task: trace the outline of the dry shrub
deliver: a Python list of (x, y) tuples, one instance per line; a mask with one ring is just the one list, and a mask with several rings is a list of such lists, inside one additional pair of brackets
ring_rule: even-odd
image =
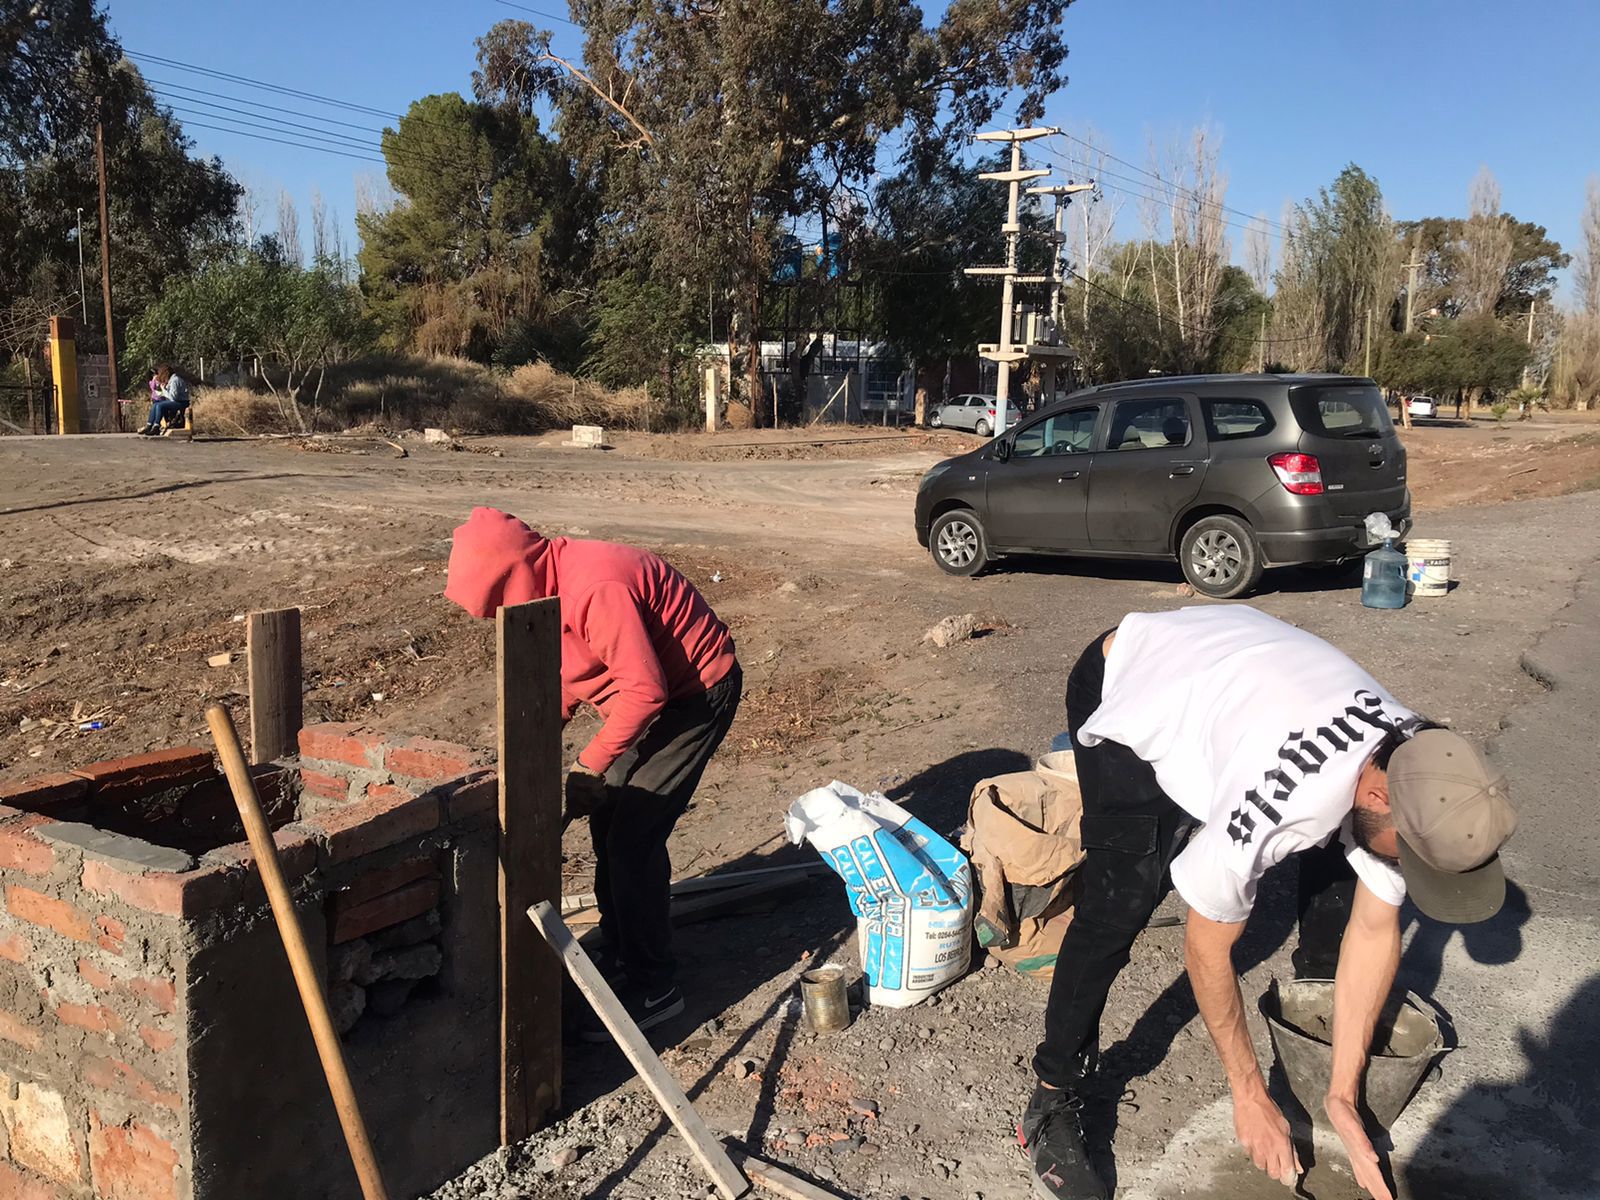
[(512, 373), (506, 389), (515, 400), (527, 405), (539, 414), (547, 428), (557, 428), (580, 424), (629, 429), (649, 429), (653, 404), (645, 389), (639, 387), (613, 390), (592, 381), (562, 374), (542, 362), (517, 367)]
[[(383, 430), (440, 427), (471, 434), (533, 434), (584, 423), (624, 429), (661, 428), (660, 416), (643, 388), (614, 391), (596, 383), (563, 374), (544, 364), (523, 365), (510, 373), (454, 356), (398, 356), (370, 358), (329, 368), (319, 400), (312, 400), (315, 374), (301, 395), (301, 409), (317, 431), (342, 431), (365, 426)], [(271, 394), (231, 387), (199, 389), (195, 399), (196, 430), (217, 435), (294, 432)]]
[(197, 433), (215, 436), (229, 436), (297, 432), (285, 418), (277, 402), (271, 395), (240, 387), (205, 387), (195, 389), (192, 403), (194, 428)]

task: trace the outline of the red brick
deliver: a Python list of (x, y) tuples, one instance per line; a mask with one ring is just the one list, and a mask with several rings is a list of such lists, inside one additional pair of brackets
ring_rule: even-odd
[(434, 857), (422, 856), (407, 859), (389, 866), (366, 871), (333, 895), (335, 909), (352, 907), (393, 891), (418, 879), (439, 877), (439, 869)]
[(12, 1042), (30, 1051), (37, 1051), (41, 1046), (43, 1039), (42, 1031), (8, 1012), (0, 1010), (0, 1037)]
[(89, 1152), (95, 1194), (102, 1200), (178, 1200), (178, 1152), (171, 1143), (149, 1126), (134, 1120), (124, 1125), (106, 1125), (97, 1111), (90, 1110)]
[(162, 1012), (171, 1013), (176, 1010), (176, 991), (173, 981), (163, 978), (136, 977), (126, 981), (125, 985), (129, 991), (147, 1001)]
[(64, 772), (57, 772), (17, 782), (0, 783), (0, 805), (31, 812), (52, 813), (82, 800), (89, 791), (89, 783), (78, 775)]
[(171, 1049), (176, 1044), (176, 1034), (148, 1025), (140, 1025), (138, 1031), (140, 1038), (153, 1050), (159, 1053), (163, 1053)]
[(10, 936), (0, 937), (0, 958), (19, 963), (25, 962), (32, 951), (32, 946), (28, 939), (19, 933)]
[(361, 767), (377, 767), (381, 765), (384, 743), (383, 736), (361, 725), (352, 723), (323, 723), (302, 728), (298, 736), (299, 751), (303, 757)]
[(301, 766), (300, 777), (303, 791), (321, 798), (337, 801), (345, 801), (349, 799), (350, 791), (350, 780), (309, 767)]
[(88, 915), (68, 902), (46, 896), (41, 893), (20, 885), (7, 885), (5, 889), (7, 907), (12, 914), (20, 919), (52, 929), (66, 937), (85, 942), (94, 940)]
[(499, 793), (498, 777), (491, 773), (463, 783), (453, 789), (447, 796), (448, 819), (452, 822), (459, 822), (498, 811)]
[(94, 988), (99, 991), (108, 991), (114, 986), (115, 982), (112, 977), (95, 964), (87, 959), (79, 958), (78, 963), (79, 975)]
[(89, 782), (92, 802), (119, 801), (146, 796), (215, 778), (210, 751), (191, 746), (167, 749), (94, 764), (71, 772)]
[(56, 1015), (63, 1024), (101, 1033), (121, 1033), (126, 1027), (122, 1018), (104, 1005), (84, 1005), (63, 1003), (57, 1006)]
[(325, 851), (328, 862), (344, 862), (432, 831), (439, 825), (440, 805), (437, 797), (430, 795), (414, 798), (402, 793), (398, 796), (369, 797), (365, 801), (308, 819), (304, 824), (322, 831), (325, 836)]
[(126, 935), (126, 929), (122, 922), (112, 917), (102, 915), (97, 917), (95, 922), (98, 931), (96, 940), (101, 949), (121, 955)]
[(143, 1074), (125, 1062), (106, 1058), (93, 1057), (86, 1060), (82, 1070), (82, 1079), (92, 1087), (138, 1098), (150, 1104), (177, 1111), (181, 1108), (182, 1100), (178, 1094), (163, 1090)]
[(343, 907), (335, 900), (330, 919), (330, 938), (333, 944), (340, 944), (418, 916), (437, 906), (441, 893), (441, 883), (435, 879), (422, 879), (363, 903)]
[(479, 754), (467, 747), (424, 737), (417, 737), (385, 750), (384, 766), (393, 773), (413, 778), (438, 781), (454, 778), (465, 774), (481, 765)]
[(38, 813), (30, 813), (0, 825), (0, 869), (11, 869), (34, 875), (45, 875), (53, 868), (55, 860), (51, 847), (37, 840), (30, 831), (39, 825), (51, 823), (50, 819)]
[(165, 916), (182, 917), (194, 916), (236, 901), (242, 897), (244, 874), (237, 866), (225, 863), (199, 870), (178, 873), (155, 871), (139, 874), (127, 874), (100, 860), (86, 859), (83, 864), (82, 884), (86, 891), (117, 898), (135, 908)]
[(65, 1195), (53, 1185), (6, 1162), (0, 1161), (0, 1196), (8, 1200), (56, 1200)]

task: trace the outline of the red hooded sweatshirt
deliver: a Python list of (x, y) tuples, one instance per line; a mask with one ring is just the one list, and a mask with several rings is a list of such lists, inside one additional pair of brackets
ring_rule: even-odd
[(654, 553), (618, 544), (562, 538), (546, 539), (517, 518), (495, 509), (479, 506), (454, 533), (445, 596), (479, 619), (492, 617), (501, 606), (559, 596), (562, 625), (562, 681), (564, 717), (570, 718), (582, 701), (594, 705), (605, 718), (602, 728), (578, 757), (583, 766), (602, 774), (637, 740), (668, 701), (704, 692), (727, 676), (735, 662), (734, 642), (727, 628), (684, 576)]

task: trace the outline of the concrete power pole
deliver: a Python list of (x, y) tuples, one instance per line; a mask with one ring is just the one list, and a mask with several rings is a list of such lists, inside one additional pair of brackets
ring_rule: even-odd
[(1534, 337), (1534, 323), (1537, 303), (1536, 299), (1531, 299), (1528, 314), (1528, 322), (1526, 342), (1530, 349), (1529, 361), (1525, 363), (1521, 384), (1525, 388), (1530, 386), (1532, 362), (1531, 357), (1531, 349)]
[(1414, 301), (1417, 284), (1417, 273), (1423, 264), (1414, 258), (1406, 264), (1408, 275), (1405, 315), (1404, 332), (1409, 334), (1413, 328)]
[(1044, 168), (1023, 169), (1021, 162), (1021, 143), (1060, 132), (1052, 127), (981, 132), (974, 136), (977, 141), (1009, 142), (1011, 146), (1011, 165), (1008, 171), (980, 172), (979, 178), (1007, 183), (1009, 187), (1008, 216), (1002, 228), (1007, 244), (1005, 266), (966, 267), (964, 274), (1000, 276), (1002, 280), (1001, 322), (999, 342), (991, 349), (981, 346), (980, 355), (997, 363), (997, 402), (993, 436), (999, 437), (1005, 430), (1011, 366), (1025, 359), (1026, 353), (1012, 346), (1014, 290), (1016, 283), (1048, 283), (1048, 276), (1021, 276), (1017, 266), (1018, 257), (1020, 185), (1024, 182), (1046, 176), (1051, 172)]
[(120, 395), (117, 370), (115, 334), (113, 324), (109, 242), (109, 225), (107, 183), (101, 110), (102, 98), (96, 97), (96, 112), (95, 140), (99, 190), (99, 204), (102, 286), (104, 306), (109, 377), (112, 405), (118, 431), (123, 429), (122, 406), (116, 402)]
[[(1065, 185), (1047, 185), (1027, 188), (1029, 195), (1050, 196), (1055, 200), (1051, 258), (1048, 277), (1050, 293), (1050, 344), (1059, 346), (1063, 309), (1065, 279), (1062, 268), (1066, 242), (1065, 217), (1073, 195), (1094, 190), (1094, 183), (1070, 183)], [(1058, 374), (1058, 363), (1056, 357), (1048, 357), (1041, 364), (1041, 395), (1047, 405), (1055, 399)], [(1087, 327), (1088, 285), (1085, 279), (1084, 296), (1085, 331)]]

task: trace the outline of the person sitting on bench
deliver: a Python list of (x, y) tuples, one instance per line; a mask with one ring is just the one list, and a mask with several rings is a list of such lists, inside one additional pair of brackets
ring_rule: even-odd
[(157, 398), (153, 401), (146, 426), (138, 432), (143, 436), (156, 436), (161, 432), (164, 424), (172, 426), (180, 420), (190, 404), (190, 390), (187, 381), (168, 364), (164, 363), (157, 368), (154, 381), (160, 386)]

